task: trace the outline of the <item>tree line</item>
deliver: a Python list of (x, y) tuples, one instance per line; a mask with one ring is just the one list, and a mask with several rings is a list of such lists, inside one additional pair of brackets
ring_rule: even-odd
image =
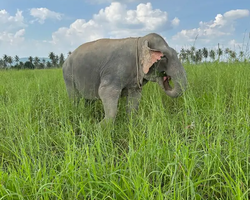
[(215, 62), (213, 61), (222, 62), (249, 62), (250, 60), (249, 54), (248, 54), (243, 51), (242, 50), (237, 53), (237, 52), (228, 48), (224, 49), (224, 50), (220, 48), (218, 43), (218, 47), (215, 51), (214, 49), (208, 50), (207, 48), (197, 49), (193, 46), (191, 48), (187, 49), (182, 48), (178, 54), (179, 59), (183, 62), (188, 63), (192, 63), (197, 64), (203, 62)]
[[(204, 62), (212, 62), (216, 61), (221, 62), (250, 62), (250, 55), (242, 51), (237, 52), (228, 48), (224, 49), (223, 51), (220, 47), (218, 43), (218, 47), (215, 51), (214, 49), (208, 50), (207, 48), (197, 49), (193, 46), (189, 48), (182, 48), (178, 54), (179, 59), (184, 63), (197, 64)], [(12, 57), (5, 54), (0, 60), (0, 69), (36, 69), (57, 68), (62, 67), (65, 60), (64, 54), (57, 55), (51, 51), (48, 56), (49, 60), (43, 59), (45, 58), (40, 59), (39, 57), (34, 57), (30, 56), (26, 62), (21, 62), (19, 56)], [(68, 52), (68, 56), (72, 53)]]
[[(18, 55), (12, 57), (5, 54), (4, 54), (2, 58), (0, 58), (0, 69), (40, 69), (53, 68), (57, 68), (62, 67), (63, 64), (65, 60), (65, 58), (64, 54), (56, 55), (55, 53), (51, 52), (50, 52), (48, 56), (49, 60), (42, 58), (29, 56), (27, 61), (25, 62), (20, 61), (20, 59)], [(72, 54), (70, 53), (72, 52), (68, 52), (68, 55)]]

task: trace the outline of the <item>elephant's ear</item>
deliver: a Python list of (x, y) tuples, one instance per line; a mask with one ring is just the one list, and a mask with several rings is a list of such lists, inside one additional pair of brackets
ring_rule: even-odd
[(149, 48), (148, 45), (148, 41), (145, 41), (145, 42), (142, 47), (142, 55), (141, 62), (143, 69), (144, 74), (147, 74), (151, 66), (156, 62), (161, 59), (161, 56), (163, 56), (163, 53), (160, 51), (153, 49)]

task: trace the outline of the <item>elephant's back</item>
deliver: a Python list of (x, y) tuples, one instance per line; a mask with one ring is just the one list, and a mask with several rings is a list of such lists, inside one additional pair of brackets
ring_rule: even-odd
[[(88, 42), (81, 45), (71, 54), (76, 56), (79, 55), (83, 57), (91, 57), (89, 58), (95, 57), (100, 59), (101, 60), (111, 55), (115, 55), (120, 52), (127, 52), (131, 49), (133, 51), (134, 51), (134, 47), (136, 44), (137, 38), (126, 38), (122, 39), (101, 39), (94, 41)], [(95, 60), (96, 61), (99, 59)]]
[[(128, 64), (130, 59), (126, 59), (126, 56), (131, 56), (128, 54), (135, 54), (135, 49), (134, 45), (136, 40), (134, 39), (128, 38), (126, 39), (102, 39), (91, 42), (85, 43), (81, 45), (74, 51), (71, 54), (66, 60), (63, 69), (65, 74), (71, 74), (77, 89), (83, 96), (89, 98), (87, 99), (99, 98), (98, 94), (98, 90), (100, 83), (101, 75), (104, 69), (108, 69), (106, 66), (114, 65), (114, 63), (123, 63), (120, 59), (124, 59)], [(131, 49), (131, 51), (128, 50)]]
[(71, 71), (73, 70), (77, 76), (77, 74), (83, 75), (81, 74), (85, 73), (93, 75), (100, 73), (102, 70), (104, 68), (111, 63), (122, 63), (124, 59), (127, 63), (131, 58), (135, 56), (135, 52), (136, 38), (126, 38), (124, 39), (101, 39), (94, 41), (85, 43), (81, 45), (67, 58), (66, 63), (64, 67)]

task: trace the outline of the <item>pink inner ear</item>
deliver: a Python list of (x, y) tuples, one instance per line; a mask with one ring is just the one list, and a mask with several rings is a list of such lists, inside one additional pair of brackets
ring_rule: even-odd
[(156, 62), (161, 59), (161, 55), (162, 57), (163, 55), (164, 54), (159, 51), (148, 50), (150, 51), (146, 54), (148, 56), (145, 56), (145, 60), (143, 62), (143, 71), (146, 75), (148, 72), (150, 67)]
[(156, 62), (158, 62), (156, 61), (161, 59), (161, 55), (162, 57), (163, 55), (164, 54), (158, 51), (151, 51), (150, 55), (151, 53), (151, 58), (152, 64)]

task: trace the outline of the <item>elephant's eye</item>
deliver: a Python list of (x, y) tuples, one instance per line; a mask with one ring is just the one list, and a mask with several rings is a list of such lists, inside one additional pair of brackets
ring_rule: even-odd
[(163, 71), (159, 73), (159, 77), (162, 77), (167, 76), (166, 72), (164, 71)]

